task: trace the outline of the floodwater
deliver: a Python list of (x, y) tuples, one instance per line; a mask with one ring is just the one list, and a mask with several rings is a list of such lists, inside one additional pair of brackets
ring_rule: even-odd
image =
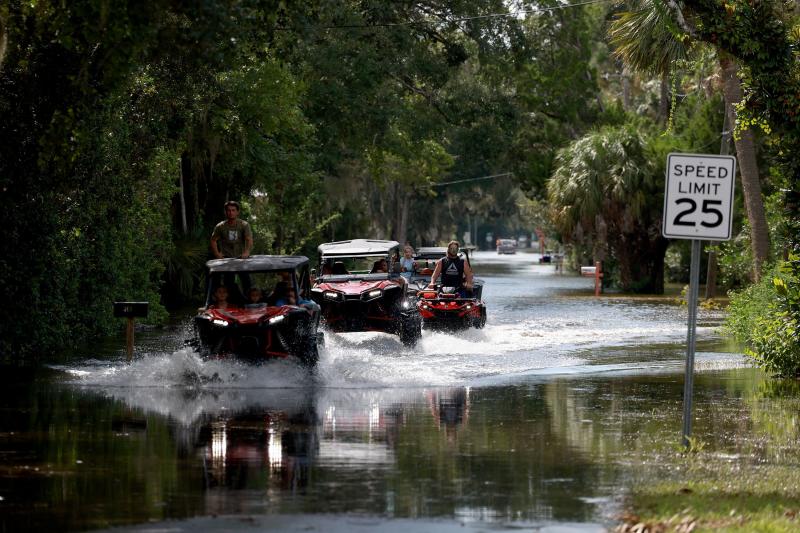
[[(456, 335), (426, 332), (415, 350), (404, 348), (395, 337), (381, 334), (327, 334), (319, 366), (314, 375), (284, 360), (256, 367), (231, 362), (203, 361), (181, 343), (188, 334), (186, 326), (139, 335), (136, 360), (126, 366), (120, 349), (101, 346), (76, 358), (35, 369), (3, 369), (0, 380), (0, 521), (1, 531), (123, 529), (159, 531), (484, 531), (522, 528), (549, 531), (601, 531), (613, 524), (626, 489), (659, 467), (659, 455), (680, 442), (687, 309), (664, 298), (593, 297), (592, 279), (556, 274), (552, 265), (539, 265), (535, 253), (501, 257), (485, 251), (474, 258), (475, 271), (486, 281), (487, 328)], [(757, 434), (743, 447), (741, 434), (755, 435), (768, 410), (759, 399), (764, 379), (718, 332), (723, 316), (720, 311), (699, 311), (694, 431), (712, 450), (769, 460), (782, 451), (758, 444)]]

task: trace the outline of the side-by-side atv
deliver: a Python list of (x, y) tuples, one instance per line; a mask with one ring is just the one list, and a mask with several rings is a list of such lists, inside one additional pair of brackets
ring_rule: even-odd
[(319, 248), (319, 273), (311, 292), (312, 299), (320, 305), (325, 326), (335, 332), (379, 331), (398, 335), (403, 344), (409, 346), (416, 344), (420, 337), (422, 324), (413, 291), (409, 294), (406, 280), (399, 274), (400, 266), (396, 259), (399, 255), (399, 244), (395, 241), (359, 239), (321, 244)]
[(305, 256), (277, 256), (257, 255), (246, 259), (220, 259), (207, 261), (207, 288), (206, 305), (200, 308), (194, 319), (195, 336), (194, 343), (203, 355), (215, 357), (233, 356), (257, 362), (275, 358), (295, 357), (308, 366), (315, 365), (318, 360), (318, 346), (322, 341), (322, 333), (318, 332), (320, 319), (320, 307), (307, 299), (310, 289), (309, 262)]
[[(472, 291), (450, 287), (444, 287), (439, 283), (433, 288), (429, 288), (430, 279), (436, 263), (446, 255), (448, 249), (441, 247), (426, 247), (418, 250), (414, 257), (416, 270), (409, 281), (409, 286), (417, 291), (417, 304), (425, 329), (456, 330), (474, 327), (479, 329), (484, 327), (486, 322), (486, 307), (482, 299), (483, 281), (474, 277)], [(470, 265), (468, 251), (463, 248), (458, 257)]]

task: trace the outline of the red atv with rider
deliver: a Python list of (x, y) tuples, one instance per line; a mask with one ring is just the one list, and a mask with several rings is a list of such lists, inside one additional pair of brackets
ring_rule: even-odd
[[(440, 278), (433, 289), (429, 285), (436, 263), (447, 256), (447, 247), (424, 247), (418, 249), (414, 257), (416, 270), (409, 281), (410, 287), (417, 291), (417, 304), (425, 329), (458, 330), (473, 327), (480, 329), (484, 327), (486, 322), (486, 307), (482, 299), (483, 281), (474, 277), (472, 290), (468, 290), (453, 284), (442, 283)], [(468, 249), (462, 248), (458, 255), (458, 260), (470, 265)]]
[(421, 338), (421, 320), (413, 292), (409, 294), (407, 282), (399, 273), (399, 243), (395, 241), (357, 239), (322, 244), (318, 247), (319, 255), (319, 273), (311, 292), (312, 299), (321, 306), (324, 325), (334, 332), (378, 331), (398, 335), (403, 345), (412, 346)]

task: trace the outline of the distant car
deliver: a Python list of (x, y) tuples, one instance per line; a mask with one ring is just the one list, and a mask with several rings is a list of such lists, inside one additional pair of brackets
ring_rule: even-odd
[(516, 254), (517, 248), (517, 241), (513, 239), (500, 239), (497, 245), (497, 254)]
[[(334, 332), (378, 331), (398, 335), (403, 345), (414, 346), (421, 336), (422, 322), (416, 303), (415, 293), (407, 291), (407, 281), (400, 275), (399, 264), (394, 261), (399, 255), (400, 244), (395, 241), (357, 239), (323, 244), (319, 246), (319, 273), (311, 293), (312, 299), (321, 306), (324, 325)], [(380, 269), (385, 263), (385, 270)]]
[[(473, 327), (480, 329), (484, 327), (486, 322), (486, 307), (482, 299), (483, 281), (474, 277), (472, 294), (467, 297), (458, 296), (453, 289), (438, 285), (433, 289), (428, 288), (433, 270), (437, 261), (444, 257), (447, 252), (447, 248), (441, 247), (425, 247), (418, 249), (414, 257), (417, 269), (409, 281), (409, 289), (417, 291), (417, 303), (425, 328), (432, 329), (457, 330)], [(469, 265), (469, 251), (463, 247), (459, 255)]]
[(541, 256), (539, 259), (539, 263), (546, 263), (548, 264), (552, 262), (553, 256), (553, 252), (550, 250), (546, 250)]
[[(236, 276), (247, 278), (252, 286), (257, 286), (269, 294), (279, 283), (283, 287), (292, 289), (302, 298), (308, 298), (310, 288), (309, 259), (303, 256), (279, 256), (257, 255), (246, 259), (231, 258), (211, 260), (206, 263), (207, 275), (207, 290), (205, 306), (200, 308), (194, 319), (195, 338), (193, 342), (205, 356), (222, 357), (234, 356), (257, 362), (277, 358), (294, 357), (306, 365), (313, 366), (318, 362), (318, 346), (322, 341), (322, 333), (318, 332), (320, 317), (319, 306), (300, 307), (293, 305), (278, 305), (267, 296), (259, 303), (249, 303), (245, 298), (242, 288), (236, 280)], [(216, 309), (213, 299), (214, 290), (228, 279), (229, 305), (226, 309)]]

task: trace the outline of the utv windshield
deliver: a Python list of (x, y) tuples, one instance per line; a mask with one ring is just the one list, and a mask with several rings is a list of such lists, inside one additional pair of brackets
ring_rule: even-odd
[(282, 271), (256, 272), (240, 272), (232, 273), (215, 272), (211, 273), (208, 295), (206, 305), (214, 304), (213, 297), (214, 291), (218, 286), (223, 285), (228, 289), (228, 301), (235, 305), (260, 304), (275, 305), (276, 301), (285, 297), (287, 289), (297, 290), (296, 282), (297, 276), (293, 270), (286, 270)]
[(338, 279), (352, 279), (356, 277), (363, 279), (388, 279), (390, 274), (395, 275), (391, 272), (392, 264), (385, 255), (377, 255), (375, 256), (345, 257), (323, 258), (320, 272), (322, 277), (327, 280), (334, 281)]

